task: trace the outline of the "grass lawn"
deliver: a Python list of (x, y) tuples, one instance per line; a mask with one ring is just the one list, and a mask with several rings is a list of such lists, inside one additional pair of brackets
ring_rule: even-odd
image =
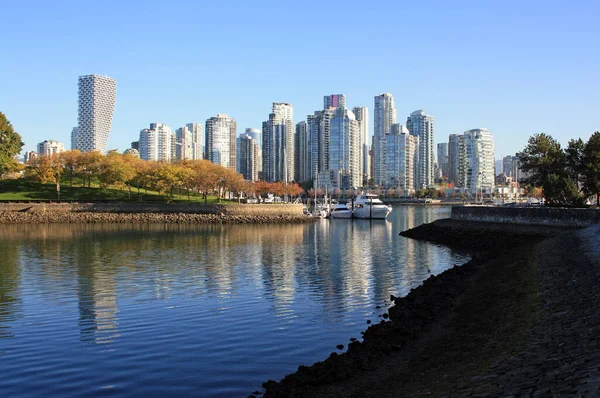
[[(70, 187), (67, 182), (62, 182), (60, 188), (60, 201), (108, 201), (131, 202), (167, 202), (169, 199), (166, 195), (151, 191), (140, 190), (140, 194), (134, 187), (132, 190), (130, 199), (128, 189), (121, 190), (112, 188), (102, 189), (93, 186), (90, 188), (80, 186), (80, 184), (74, 184), (78, 186)], [(10, 179), (6, 180), (0, 180), (0, 201), (57, 201), (59, 198), (55, 184), (46, 184), (26, 179)], [(172, 203), (204, 203), (204, 199), (200, 196), (192, 194), (188, 200), (188, 195), (174, 195)], [(209, 196), (207, 202), (209, 204), (219, 203), (215, 196)], [(222, 200), (221, 204), (233, 203), (232, 201), (226, 200)]]

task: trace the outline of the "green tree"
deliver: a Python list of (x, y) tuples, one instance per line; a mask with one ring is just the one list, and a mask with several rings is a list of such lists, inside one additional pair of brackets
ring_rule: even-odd
[(568, 147), (564, 150), (565, 154), (565, 161), (566, 171), (578, 188), (582, 181), (582, 175), (584, 170), (583, 163), (583, 156), (586, 145), (581, 138), (576, 140), (572, 139), (568, 142)]
[(584, 201), (575, 182), (568, 176), (551, 173), (547, 178), (544, 184), (543, 191), (546, 198), (546, 204), (549, 206), (575, 206), (580, 207), (584, 205)]
[(585, 146), (582, 157), (583, 189), (584, 192), (587, 196), (596, 195), (596, 204), (600, 207), (600, 132), (596, 131), (592, 135)]
[(562, 167), (564, 170), (564, 161), (565, 155), (561, 148), (560, 143), (549, 135), (543, 133), (536, 134), (529, 139), (526, 148), (517, 154), (521, 163), (521, 170), (530, 173), (529, 177), (520, 181), (524, 184), (530, 184), (533, 186), (543, 186), (550, 174), (557, 173)]
[(6, 173), (14, 170), (18, 168), (18, 163), (15, 158), (20, 152), (24, 144), (22, 141), (21, 137), (18, 133), (14, 131), (13, 127), (4, 114), (5, 113), (0, 112), (0, 177)]

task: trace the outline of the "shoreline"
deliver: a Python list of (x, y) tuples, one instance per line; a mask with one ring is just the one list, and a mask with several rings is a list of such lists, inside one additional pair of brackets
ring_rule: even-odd
[[(363, 340), (351, 342), (346, 352), (340, 354), (333, 352), (327, 359), (309, 366), (299, 366), (298, 371), (277, 382), (270, 380), (264, 383), (265, 397), (374, 396), (420, 396), (424, 395), (495, 396), (529, 394), (539, 390), (550, 395), (585, 387), (586, 374), (570, 383), (560, 379), (563, 353), (555, 346), (539, 354), (540, 341), (561, 341), (561, 330), (552, 325), (552, 312), (548, 312), (544, 303), (552, 301), (567, 309), (576, 300), (560, 300), (555, 297), (557, 287), (567, 286), (568, 276), (559, 270), (566, 265), (586, 267), (586, 260), (578, 257), (572, 265), (565, 256), (571, 256), (566, 249), (578, 244), (578, 229), (473, 222), (445, 219), (404, 231), (401, 235), (448, 245), (453, 248), (466, 249), (473, 253), (472, 260), (461, 266), (456, 266), (428, 279), (403, 298), (395, 298), (389, 310), (389, 320), (370, 326), (363, 334)], [(581, 279), (589, 290), (600, 279), (600, 273), (596, 279)], [(555, 358), (556, 362), (548, 363), (548, 358)], [(532, 379), (533, 373), (542, 375)]]
[(216, 224), (220, 223), (243, 224), (288, 223), (307, 223), (316, 221), (313, 217), (279, 214), (249, 214), (245, 215), (233, 214), (206, 214), (184, 213), (153, 213), (149, 212), (143, 213), (77, 212), (38, 212), (0, 211), (0, 224), (80, 224), (103, 223), (128, 223), (147, 224), (151, 223), (172, 224)]

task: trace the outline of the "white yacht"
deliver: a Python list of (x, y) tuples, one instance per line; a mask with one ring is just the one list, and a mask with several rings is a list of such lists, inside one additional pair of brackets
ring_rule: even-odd
[(331, 209), (330, 214), (330, 218), (346, 219), (350, 219), (352, 215), (352, 211), (346, 206), (348, 205), (340, 204), (335, 204), (335, 206)]
[(385, 219), (392, 210), (392, 207), (386, 205), (374, 194), (361, 194), (356, 199), (354, 203), (354, 218), (371, 219)]

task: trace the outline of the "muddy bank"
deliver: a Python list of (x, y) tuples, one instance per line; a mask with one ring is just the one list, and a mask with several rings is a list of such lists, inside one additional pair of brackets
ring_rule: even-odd
[(29, 212), (1, 211), (0, 216), (0, 224), (38, 224), (61, 223), (157, 223), (180, 224), (223, 223), (255, 224), (276, 223), (300, 223), (315, 222), (312, 217), (277, 214), (234, 215), (226, 214), (202, 214), (180, 213), (120, 213), (98, 212)]
[[(539, 244), (566, 231), (555, 228), (477, 223), (448, 220), (439, 220), (433, 223), (418, 227), (401, 235), (424, 239), (476, 252), (471, 261), (461, 267), (454, 267), (435, 277), (430, 278), (403, 298), (395, 298), (387, 320), (371, 326), (364, 332), (363, 341), (350, 342), (346, 352), (341, 354), (332, 353), (327, 359), (311, 366), (300, 366), (297, 372), (287, 376), (279, 382), (271, 381), (264, 383), (266, 397), (303, 397), (362, 396), (392, 397), (405, 396), (478, 396), (501, 395), (510, 382), (489, 382), (496, 377), (507, 374), (514, 365), (505, 365), (518, 353), (527, 352), (532, 342), (533, 331), (545, 316), (540, 298), (553, 293), (542, 291), (539, 273)], [(515, 390), (524, 391), (531, 386), (516, 385)]]

